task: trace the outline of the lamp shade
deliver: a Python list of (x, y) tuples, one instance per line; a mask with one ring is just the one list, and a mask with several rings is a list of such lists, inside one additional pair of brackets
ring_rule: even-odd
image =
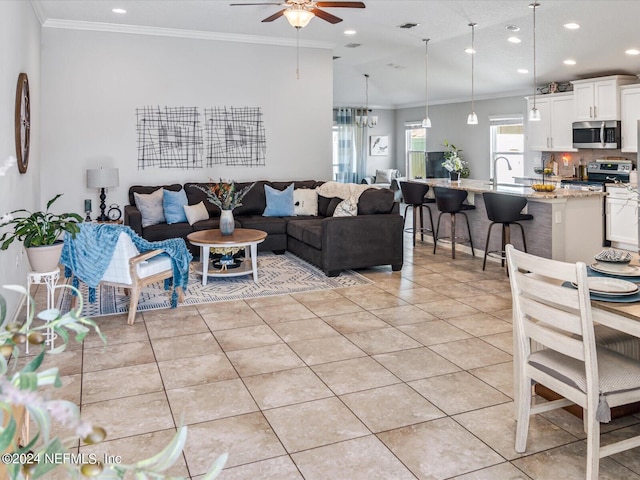
[(308, 25), (308, 24), (315, 15), (310, 11), (303, 8), (291, 8), (284, 11), (283, 13), (289, 22), (292, 27), (298, 28), (302, 28)]
[(87, 188), (106, 188), (117, 187), (119, 184), (119, 176), (117, 168), (100, 168), (98, 169), (88, 169), (86, 173), (87, 179)]

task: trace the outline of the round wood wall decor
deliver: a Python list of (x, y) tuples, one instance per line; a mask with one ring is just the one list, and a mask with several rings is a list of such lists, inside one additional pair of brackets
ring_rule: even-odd
[(15, 112), (15, 142), (18, 168), (21, 174), (26, 173), (28, 167), (30, 146), (30, 101), (28, 77), (26, 73), (20, 73), (18, 79), (16, 91)]

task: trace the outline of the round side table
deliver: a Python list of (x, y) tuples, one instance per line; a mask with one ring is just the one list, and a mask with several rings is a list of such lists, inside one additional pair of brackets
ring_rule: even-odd
[[(56, 268), (55, 270), (48, 272), (29, 272), (27, 276), (27, 293), (30, 297), (31, 286), (35, 284), (42, 284), (46, 285), (47, 291), (47, 309), (51, 309), (55, 307), (55, 288), (60, 276), (60, 269)], [(49, 346), (52, 350), (54, 347), (54, 341), (57, 336), (52, 328), (47, 328), (45, 344)], [(28, 319), (30, 315), (30, 302), (27, 298), (26, 314)], [(25, 352), (29, 354), (29, 343), (27, 340), (26, 345)]]

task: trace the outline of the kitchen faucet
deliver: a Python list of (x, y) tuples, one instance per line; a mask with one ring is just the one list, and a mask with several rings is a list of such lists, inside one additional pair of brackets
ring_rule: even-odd
[(508, 170), (511, 171), (512, 169), (508, 158), (503, 156), (499, 156), (494, 159), (493, 164), (493, 169), (494, 173), (492, 181), (492, 184), (494, 191), (497, 187), (497, 168), (496, 168), (498, 160), (503, 159), (507, 162)]

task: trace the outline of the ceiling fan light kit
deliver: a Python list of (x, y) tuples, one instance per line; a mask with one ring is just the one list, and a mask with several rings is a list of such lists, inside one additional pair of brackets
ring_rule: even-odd
[(314, 16), (333, 24), (340, 23), (342, 19), (323, 10), (320, 8), (365, 8), (364, 2), (350, 1), (325, 1), (303, 0), (285, 0), (284, 2), (240, 3), (233, 3), (229, 6), (252, 6), (277, 5), (287, 7), (261, 21), (264, 22), (272, 22), (284, 15), (294, 28), (299, 29), (308, 25)]
[(314, 16), (314, 13), (306, 9), (300, 5), (296, 5), (291, 8), (284, 11), (283, 14), (287, 19), (291, 26), (298, 29), (307, 26)]

